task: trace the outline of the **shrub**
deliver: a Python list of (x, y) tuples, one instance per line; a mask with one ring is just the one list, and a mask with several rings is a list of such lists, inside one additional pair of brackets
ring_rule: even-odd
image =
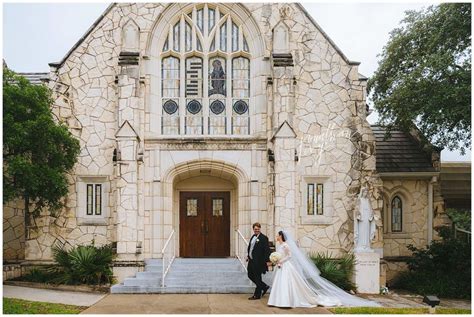
[(340, 258), (333, 258), (327, 253), (317, 253), (312, 255), (311, 254), (311, 259), (320, 271), (322, 276), (344, 290), (348, 291), (357, 289), (351, 280), (354, 268), (355, 263), (354, 254), (348, 254)]
[(39, 268), (32, 268), (28, 273), (23, 276), (20, 277), (13, 280), (18, 280), (32, 282), (43, 283), (47, 283), (51, 281), (53, 277), (53, 275), (52, 274), (47, 272), (43, 269)]
[(466, 210), (461, 210), (453, 209), (451, 208), (446, 211), (449, 217), (458, 228), (463, 229), (469, 231), (471, 231), (471, 212)]
[(111, 266), (114, 256), (111, 245), (106, 245), (101, 247), (97, 247), (92, 244), (87, 246), (77, 246), (68, 251), (64, 247), (56, 246), (53, 247), (53, 256), (57, 265), (49, 267), (47, 271), (54, 275), (52, 282), (60, 284), (85, 284), (94, 285), (113, 282), (113, 274)]
[(450, 228), (445, 227), (438, 230), (442, 240), (434, 241), (426, 248), (417, 248), (409, 244), (408, 249), (413, 253), (411, 258), (407, 261), (409, 271), (401, 273), (393, 283), (393, 287), (409, 290), (423, 295), (432, 294), (444, 297), (459, 298), (470, 298), (471, 294), (471, 246), (467, 241), (455, 238)]

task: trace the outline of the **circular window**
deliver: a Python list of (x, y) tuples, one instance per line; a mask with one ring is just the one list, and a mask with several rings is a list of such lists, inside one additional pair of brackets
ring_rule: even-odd
[(217, 115), (221, 114), (225, 109), (225, 106), (223, 102), (219, 100), (216, 100), (211, 103), (210, 108), (212, 112), (213, 113)]
[(247, 103), (241, 100), (238, 100), (238, 101), (234, 103), (233, 108), (236, 113), (240, 115), (241, 115), (247, 112), (248, 111), (248, 107)]
[(192, 100), (187, 104), (187, 108), (188, 112), (192, 114), (196, 114), (201, 111), (202, 106), (201, 105), (197, 100)]
[(163, 107), (164, 111), (168, 114), (171, 115), (175, 113), (178, 109), (178, 104), (173, 100), (168, 100), (164, 103)]

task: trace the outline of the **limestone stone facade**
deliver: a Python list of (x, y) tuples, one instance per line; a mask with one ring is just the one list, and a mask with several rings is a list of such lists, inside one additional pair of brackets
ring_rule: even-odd
[[(328, 252), (337, 257), (353, 249), (353, 216), (361, 186), (367, 186), (376, 217), (378, 232), (373, 246), (381, 257), (407, 255), (406, 244), (425, 245), (427, 240), (428, 185), (426, 180), (382, 180), (376, 166), (376, 138), (366, 118), (366, 78), (358, 73), (358, 63), (349, 60), (311, 18), (301, 5), (293, 3), (204, 4), (118, 3), (110, 6), (83, 37), (60, 62), (50, 64), (49, 85), (54, 94), (54, 112), (81, 142), (81, 154), (71, 176), (65, 210), (56, 218), (44, 214), (29, 231), (23, 258), (33, 261), (51, 259), (51, 245), (57, 242), (73, 245), (92, 243), (101, 244), (116, 242), (119, 262), (139, 263), (148, 258), (159, 258), (165, 242), (174, 230), (176, 252), (179, 257), (179, 192), (183, 190), (229, 191), (231, 195), (230, 254), (236, 253), (237, 228), (245, 237), (250, 237), (252, 223), (259, 221), (270, 239), (283, 228), (292, 232), (305, 252)], [(187, 58), (198, 57), (204, 65), (196, 82), (210, 82), (202, 88), (200, 117), (192, 117), (188, 103)], [(217, 89), (210, 68), (218, 58), (228, 75), (224, 80), (228, 93), (223, 96), (225, 125), (211, 127), (212, 122), (222, 122), (211, 113), (211, 89)], [(398, 191), (408, 207), (404, 212), (404, 233), (391, 234), (383, 222), (388, 217), (383, 203)], [(249, 85), (240, 97), (248, 107), (239, 110), (234, 104), (237, 94), (229, 80), (238, 73), (232, 61), (239, 56), (249, 61), (248, 77), (238, 79)], [(173, 70), (179, 75), (175, 80), (177, 94), (169, 105), (178, 107), (164, 109), (166, 96), (174, 92), (163, 88)], [(19, 258), (17, 242), (9, 240), (3, 254)], [(179, 61), (176, 68), (165, 69), (165, 57)], [(12, 211), (3, 216), (16, 233)], [(438, 194), (437, 203), (441, 209), (442, 199)], [(206, 23), (215, 20), (215, 26)]]

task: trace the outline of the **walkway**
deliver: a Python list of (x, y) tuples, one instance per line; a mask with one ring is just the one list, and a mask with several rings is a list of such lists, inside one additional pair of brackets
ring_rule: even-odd
[(250, 296), (246, 294), (140, 294), (111, 294), (106, 297), (96, 304), (80, 313), (83, 314), (190, 314), (297, 314), (331, 314), (326, 309), (321, 307), (311, 308), (306, 308), (284, 309), (267, 306), (268, 294), (263, 299), (251, 301), (247, 299)]
[(35, 288), (3, 285), (3, 298), (14, 298), (32, 301), (66, 304), (80, 306), (91, 306), (107, 296), (107, 294), (78, 292), (63, 291)]

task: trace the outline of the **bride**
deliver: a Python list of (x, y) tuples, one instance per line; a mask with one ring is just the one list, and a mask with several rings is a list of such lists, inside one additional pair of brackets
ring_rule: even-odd
[(379, 304), (371, 301), (356, 297), (347, 293), (321, 276), (319, 271), (309, 258), (307, 258), (297, 246), (294, 240), (285, 232), (279, 231), (276, 239), (279, 243), (276, 250), (283, 256), (278, 262), (271, 289), (268, 305), (280, 307), (314, 307), (318, 305), (323, 306), (380, 306)]

